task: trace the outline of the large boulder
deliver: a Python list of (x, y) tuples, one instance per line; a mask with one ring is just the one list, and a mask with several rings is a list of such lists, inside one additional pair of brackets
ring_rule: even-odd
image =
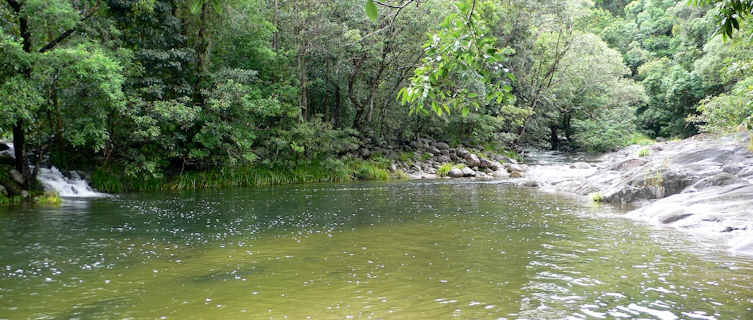
[(632, 175), (610, 187), (601, 195), (605, 202), (617, 204), (626, 204), (641, 200), (659, 199), (682, 192), (686, 188), (690, 186), (699, 179), (685, 171), (678, 169), (655, 169), (653, 170), (636, 170), (632, 172)]
[(476, 172), (470, 168), (468, 167), (466, 167), (462, 169), (462, 172), (464, 177), (472, 177), (476, 176)]
[(450, 148), (448, 144), (443, 142), (437, 142), (436, 144), (435, 142), (435, 147), (439, 149), (440, 150), (449, 150), (449, 148)]
[(9, 173), (10, 177), (17, 183), (23, 185), (24, 183), (24, 178), (22, 174), (18, 171), (15, 169), (13, 169), (9, 171)]
[(496, 178), (506, 178), (510, 177), (510, 175), (506, 170), (502, 169), (498, 169), (492, 173), (492, 176)]
[(688, 191), (696, 191), (705, 189), (711, 187), (718, 186), (722, 186), (734, 184), (742, 182), (740, 178), (728, 173), (724, 172), (719, 174), (712, 176), (704, 178), (700, 180), (691, 186)]
[(468, 166), (475, 167), (480, 167), (481, 163), (481, 160), (475, 154), (469, 153), (464, 156), (464, 158), (467, 165), (468, 163)]
[(448, 176), (454, 178), (458, 178), (463, 177), (464, 174), (462, 170), (458, 168), (453, 168), (448, 172)]
[(492, 170), (493, 171), (495, 171), (502, 167), (502, 166), (499, 162), (491, 160), (486, 159), (482, 159), (481, 158), (479, 167), (482, 168), (488, 168)]
[(501, 163), (509, 163), (516, 164), (518, 163), (517, 160), (505, 156), (503, 155), (497, 154), (492, 157), (495, 159), (495, 160)]
[[(16, 181), (16, 178), (13, 178), (11, 172), (16, 170), (11, 167), (4, 165), (0, 165), (0, 185), (4, 191), (3, 194), (7, 196), (11, 196), (20, 195), (23, 190), (23, 183)], [(23, 181), (22, 176), (20, 181)]]
[(527, 169), (528, 168), (524, 165), (506, 163), (504, 166), (507, 171), (510, 175), (511, 178), (519, 178), (523, 176), (523, 174)]

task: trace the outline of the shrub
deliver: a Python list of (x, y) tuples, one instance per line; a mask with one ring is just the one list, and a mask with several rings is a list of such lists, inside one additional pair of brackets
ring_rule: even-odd
[(642, 133), (634, 133), (630, 139), (627, 142), (628, 145), (640, 145), (644, 146), (647, 145), (651, 145), (655, 143), (655, 140), (646, 135)]
[(714, 133), (720, 133), (729, 132), (734, 130), (741, 125), (743, 125), (750, 129), (753, 128), (753, 77), (750, 77), (736, 84), (730, 94), (723, 94), (702, 100), (698, 109), (700, 115), (688, 117), (688, 122), (699, 124), (702, 131)]
[(437, 175), (441, 177), (447, 176), (451, 170), (455, 167), (455, 165), (450, 163), (447, 163), (440, 166), (437, 171)]
[(403, 152), (399, 154), (399, 159), (404, 162), (411, 162), (415, 157), (415, 153), (413, 152)]
[(579, 120), (573, 120), (573, 126), (575, 130), (574, 138), (577, 145), (591, 152), (601, 152), (612, 151), (629, 144), (636, 131), (633, 112), (631, 108), (617, 108), (610, 110), (606, 110), (598, 115), (595, 119)]
[(46, 206), (59, 206), (62, 202), (62, 200), (59, 195), (55, 192), (45, 192), (45, 193), (34, 198), (36, 204)]
[(389, 180), (389, 171), (386, 169), (381, 167), (376, 163), (364, 161), (357, 161), (353, 163), (353, 170), (355, 178), (362, 180)]

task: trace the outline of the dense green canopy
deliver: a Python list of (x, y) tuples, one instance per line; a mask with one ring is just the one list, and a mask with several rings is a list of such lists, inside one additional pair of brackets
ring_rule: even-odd
[[(457, 144), (514, 148), (526, 145), (564, 149), (610, 150), (627, 144), (639, 132), (655, 137), (687, 136), (703, 130), (724, 130), (751, 120), (751, 25), (743, 20), (750, 1), (696, 1), (696, 5), (668, 0), (602, 1), (575, 0), (331, 1), (301, 0), (1, 0), (0, 17), (0, 137), (13, 140), (16, 146), (16, 168), (28, 178), (35, 174), (31, 168), (45, 159), (60, 167), (110, 168), (131, 178), (173, 176), (189, 171), (256, 166), (292, 167), (319, 162), (334, 170), (361, 145), (402, 146), (421, 136)], [(724, 41), (715, 32), (719, 24), (724, 36), (739, 28), (740, 36)]]

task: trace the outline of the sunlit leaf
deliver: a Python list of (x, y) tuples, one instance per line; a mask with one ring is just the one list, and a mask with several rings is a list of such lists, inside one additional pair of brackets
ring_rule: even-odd
[(366, 4), (365, 9), (367, 15), (372, 21), (377, 22), (378, 20), (378, 13), (377, 8), (373, 0), (367, 0)]

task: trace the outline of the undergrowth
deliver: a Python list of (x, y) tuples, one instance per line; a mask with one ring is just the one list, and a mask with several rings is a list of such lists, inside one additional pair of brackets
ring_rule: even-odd
[[(291, 184), (320, 183), (341, 183), (359, 180), (388, 180), (392, 177), (388, 168), (389, 161), (378, 158), (370, 161), (358, 160), (352, 160), (345, 163), (338, 161), (313, 162), (292, 167), (276, 166), (254, 166), (231, 168), (222, 168), (214, 170), (189, 172), (170, 177), (134, 177), (126, 175), (116, 167), (103, 167), (96, 170), (92, 175), (92, 186), (97, 190), (108, 193), (199, 190), (234, 187), (246, 187)], [(400, 174), (396, 173), (397, 177), (401, 178)]]
[(456, 168), (461, 169), (465, 167), (465, 165), (463, 164), (450, 163), (446, 163), (442, 165), (437, 170), (437, 174), (438, 176), (443, 177), (447, 176), (452, 169)]
[(644, 134), (640, 133), (636, 133), (632, 135), (632, 137), (627, 141), (627, 145), (641, 145), (643, 146), (655, 144), (655, 140)]

